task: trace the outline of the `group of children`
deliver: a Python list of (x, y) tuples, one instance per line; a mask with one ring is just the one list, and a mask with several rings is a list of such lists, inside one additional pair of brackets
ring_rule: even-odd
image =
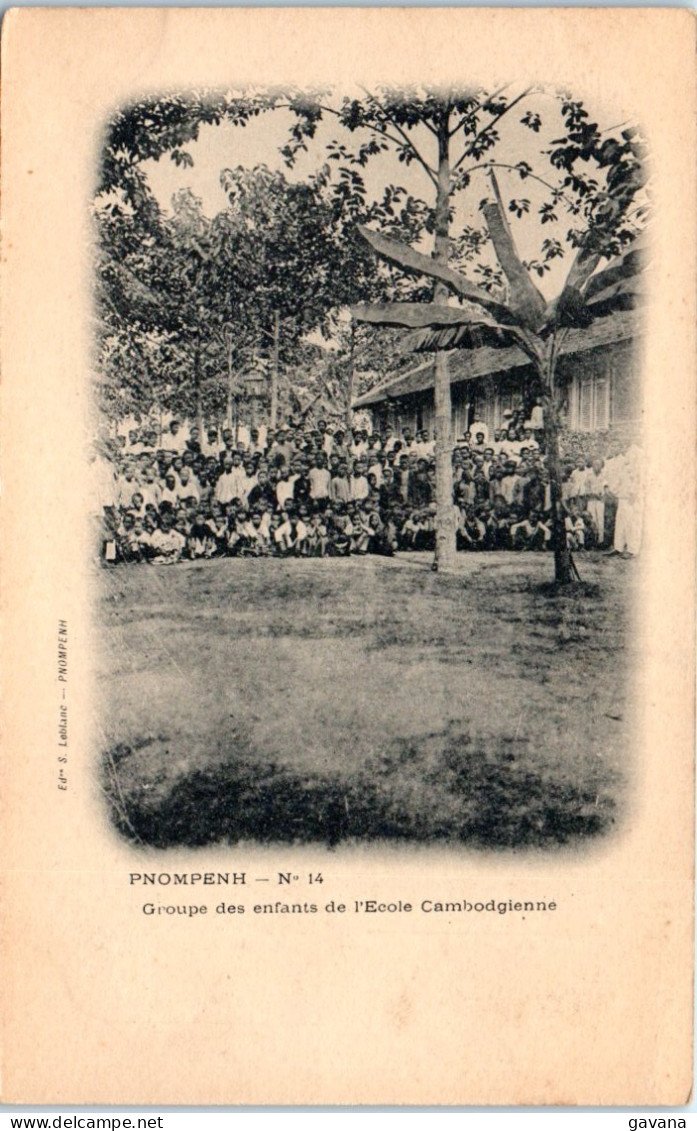
[[(394, 432), (389, 426), (373, 434), (363, 429), (344, 430), (320, 420), (313, 427), (291, 422), (275, 431), (254, 429), (242, 435), (210, 426), (202, 437), (173, 420), (162, 436), (147, 428), (110, 442), (109, 463), (99, 481), (104, 561), (164, 563), (225, 556), (258, 557), (268, 556), (335, 557), (435, 549), (435, 442), (426, 430)], [(552, 545), (550, 474), (546, 466), (543, 429), (512, 413), (505, 429), (492, 432), (477, 417), (452, 451), (453, 493), (452, 521), (459, 550), (546, 550)], [(576, 550), (610, 545), (614, 497), (609, 493), (607, 469), (600, 458), (589, 463), (581, 457), (564, 472), (563, 495), (567, 543)]]

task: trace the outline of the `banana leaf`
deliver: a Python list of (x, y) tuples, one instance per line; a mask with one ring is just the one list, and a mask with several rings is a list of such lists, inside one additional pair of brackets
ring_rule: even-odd
[(483, 206), (483, 212), (499, 263), (509, 283), (510, 293), (509, 305), (511, 310), (520, 320), (526, 328), (535, 331), (540, 327), (544, 320), (547, 305), (543, 296), (531, 279), (519, 256), (503, 207), (503, 203), (493, 170), (489, 175), (494, 191), (494, 199)]

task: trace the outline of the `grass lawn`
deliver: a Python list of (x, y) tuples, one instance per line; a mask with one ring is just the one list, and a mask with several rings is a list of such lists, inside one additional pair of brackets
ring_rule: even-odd
[(429, 555), (339, 560), (224, 560), (167, 567), (129, 566), (100, 571), (103, 652), (100, 661), (104, 786), (114, 821), (125, 838), (160, 847), (245, 841), (337, 843), (354, 839), (465, 843), (474, 847), (553, 846), (606, 833), (621, 817), (628, 771), (629, 619), (636, 563), (580, 555), (583, 584), (564, 596), (551, 589), (553, 565), (549, 554), (459, 554), (457, 576), (432, 574)]

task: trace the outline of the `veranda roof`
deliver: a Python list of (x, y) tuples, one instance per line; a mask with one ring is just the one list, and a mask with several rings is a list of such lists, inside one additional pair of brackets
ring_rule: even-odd
[[(450, 357), (450, 375), (451, 385), (487, 376), (504, 375), (529, 365), (529, 357), (517, 346), (505, 346), (500, 348), (484, 345), (478, 348), (453, 350)], [(623, 310), (606, 317), (598, 318), (587, 327), (568, 330), (560, 350), (562, 356), (586, 352), (602, 346), (632, 339), (640, 334), (640, 318), (636, 310)], [(408, 372), (381, 384), (355, 400), (352, 407), (357, 409), (371, 406), (396, 398), (400, 398), (432, 388), (434, 384), (434, 361), (432, 357)], [(442, 334), (452, 333), (454, 330), (443, 330)]]

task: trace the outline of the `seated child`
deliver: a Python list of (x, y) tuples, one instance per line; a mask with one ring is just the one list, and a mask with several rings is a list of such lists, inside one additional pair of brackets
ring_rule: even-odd
[(583, 518), (578, 512), (576, 507), (573, 503), (569, 503), (567, 510), (567, 514), (565, 518), (565, 528), (568, 548), (572, 550), (580, 550), (585, 548), (586, 529)]
[(394, 552), (392, 542), (389, 536), (377, 510), (373, 510), (368, 516), (368, 529), (369, 533), (367, 551), (370, 554), (376, 554), (384, 556), (392, 556)]
[(161, 516), (160, 527), (155, 529), (151, 535), (150, 542), (153, 552), (149, 560), (155, 564), (173, 564), (180, 561), (186, 545), (186, 538), (181, 532), (175, 529), (173, 516), (167, 512)]
[(480, 550), (484, 548), (486, 536), (486, 525), (476, 514), (473, 506), (467, 506), (461, 513), (456, 535), (457, 550)]
[(205, 511), (199, 510), (195, 514), (187, 540), (187, 552), (190, 559), (210, 558), (215, 555), (217, 548), (216, 539), (210, 527), (210, 520), (206, 520)]
[(518, 550), (544, 550), (551, 539), (551, 528), (543, 522), (540, 513), (533, 510), (528, 516), (513, 524), (510, 531), (512, 544), (512, 548)]

